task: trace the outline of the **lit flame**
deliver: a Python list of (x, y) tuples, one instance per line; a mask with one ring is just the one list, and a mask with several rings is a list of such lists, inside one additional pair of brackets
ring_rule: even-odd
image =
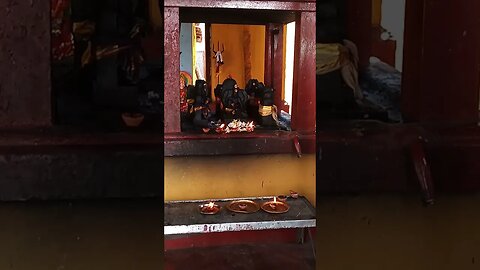
[(208, 203), (207, 207), (208, 205), (208, 208), (213, 208), (214, 207), (214, 203), (213, 202), (209, 202), (211, 203)]
[(276, 203), (276, 197), (274, 197), (274, 203)]

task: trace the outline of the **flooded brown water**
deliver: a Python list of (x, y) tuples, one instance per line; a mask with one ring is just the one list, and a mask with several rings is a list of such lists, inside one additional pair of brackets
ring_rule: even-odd
[(371, 195), (327, 197), (321, 196), (317, 203), (317, 269), (322, 270), (406, 270), (424, 270), (428, 269), (443, 270), (480, 270), (480, 195), (447, 195), (437, 194), (436, 203), (432, 206), (426, 207), (421, 204), (420, 195), (416, 196)]
[(101, 270), (114, 269), (118, 270), (145, 269), (162, 269), (163, 253), (163, 200), (127, 200), (55, 202), (0, 203), (0, 269), (5, 270)]

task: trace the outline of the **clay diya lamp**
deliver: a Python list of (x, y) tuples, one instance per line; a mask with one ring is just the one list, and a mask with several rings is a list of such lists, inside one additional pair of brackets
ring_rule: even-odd
[(203, 214), (213, 215), (218, 213), (220, 210), (220, 206), (212, 202), (210, 202), (207, 204), (200, 205), (200, 212)]
[(239, 209), (244, 210), (248, 209), (247, 208), (247, 204), (245, 203), (242, 203), (238, 204)]
[(284, 195), (281, 195), (277, 196), (278, 201), (282, 202), (286, 202), (287, 198), (288, 197)]
[(144, 119), (144, 115), (140, 113), (124, 113), (121, 115), (124, 122), (127, 127), (137, 127), (142, 123)]
[(290, 194), (292, 198), (297, 199), (299, 195), (298, 193), (292, 190), (290, 190)]
[(289, 207), (287, 203), (285, 202), (277, 201), (277, 197), (274, 197), (274, 200), (272, 201), (267, 202), (262, 205), (262, 209), (268, 213), (279, 214), (287, 212), (289, 209)]
[(274, 200), (268, 203), (270, 204), (268, 204), (269, 206), (272, 210), (276, 210), (276, 208), (277, 200), (275, 196), (274, 199)]

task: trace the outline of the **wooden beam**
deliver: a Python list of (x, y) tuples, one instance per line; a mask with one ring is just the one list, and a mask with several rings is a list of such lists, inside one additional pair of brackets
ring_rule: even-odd
[(311, 154), (315, 153), (315, 134), (304, 135), (294, 132), (272, 132), (244, 134), (187, 134), (183, 133), (175, 134), (165, 134), (164, 151), (164, 156), (197, 156), (220, 155), (235, 155), (268, 154), (287, 154), (298, 155), (294, 143), (294, 138), (298, 138), (303, 154)]
[(269, 10), (303, 11), (316, 11), (316, 2), (307, 1), (262, 1), (246, 1), (234, 0), (230, 1), (216, 0), (165, 0), (164, 3), (165, 7), (181, 7), (214, 8), (237, 9), (246, 9)]

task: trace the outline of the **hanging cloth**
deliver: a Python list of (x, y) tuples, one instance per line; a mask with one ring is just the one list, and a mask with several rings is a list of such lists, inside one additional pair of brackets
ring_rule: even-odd
[(154, 32), (157, 32), (161, 30), (163, 26), (162, 14), (160, 8), (159, 1), (157, 0), (148, 0), (149, 6), (148, 4), (149, 11), (149, 15), (150, 23), (152, 27)]

